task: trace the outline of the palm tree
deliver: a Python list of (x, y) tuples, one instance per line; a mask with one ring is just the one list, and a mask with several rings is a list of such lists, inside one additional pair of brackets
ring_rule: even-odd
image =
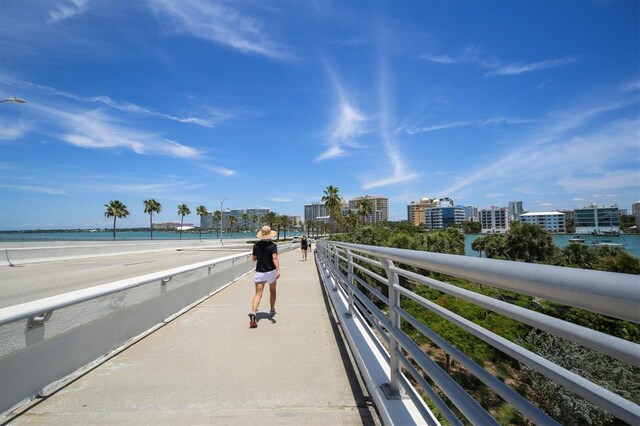
[[(286, 239), (286, 234), (288, 226), (289, 226), (290, 220), (289, 216), (285, 215), (283, 215), (279, 217), (279, 224), (281, 224), (282, 225), (284, 229), (284, 233), (283, 238)], [(279, 235), (278, 238), (279, 240)]]
[(213, 213), (213, 217), (214, 221), (218, 223), (217, 232), (218, 230), (218, 237), (220, 237), (219, 232), (221, 229), (222, 212), (218, 210), (217, 210)]
[(121, 202), (117, 200), (112, 200), (109, 204), (105, 204), (106, 210), (104, 215), (108, 218), (112, 217), (114, 218), (113, 225), (113, 240), (115, 240), (116, 232), (116, 218), (126, 218), (129, 214), (128, 207)]
[(230, 215), (228, 220), (229, 224), (229, 227), (232, 234), (233, 232), (233, 228), (236, 222), (237, 222), (237, 218), (235, 216), (231, 215)]
[(247, 226), (248, 214), (249, 213), (243, 212), (241, 216), (242, 216), (243, 224), (243, 229), (246, 230)]
[(323, 194), (322, 201), (324, 202), (326, 209), (329, 214), (332, 226), (332, 232), (335, 232), (335, 218), (339, 212), (341, 204), (341, 200), (339, 194), (339, 188), (334, 186), (330, 185), (323, 191), (324, 195)]
[(355, 210), (350, 209), (347, 214), (347, 216), (344, 221), (347, 228), (350, 232), (354, 231), (357, 227), (359, 222), (358, 212), (357, 214)]
[[(197, 215), (201, 217), (201, 224), (202, 226), (202, 218), (209, 215), (206, 207), (203, 205), (201, 205), (196, 208)], [(201, 225), (199, 228), (199, 236), (200, 240), (202, 239), (201, 235), (202, 231), (202, 227)]]
[(365, 197), (366, 198), (361, 198), (356, 202), (356, 206), (358, 211), (358, 215), (362, 218), (362, 223), (364, 226), (366, 216), (370, 215), (374, 212), (374, 208), (373, 204), (371, 200)]
[(153, 199), (149, 199), (144, 201), (144, 212), (149, 214), (150, 216), (150, 227), (151, 239), (153, 239), (153, 221), (152, 219), (154, 211), (155, 212), (159, 214), (162, 208), (160, 203)]
[(273, 229), (278, 220), (278, 216), (277, 213), (273, 212), (269, 212), (264, 215), (263, 220)]
[(186, 204), (180, 204), (182, 205), (178, 205), (178, 213), (181, 217), (181, 222), (179, 236), (180, 240), (181, 238), (183, 224), (183, 220), (185, 215), (189, 215), (191, 212), (189, 208)]
[(252, 217), (253, 228), (254, 232), (256, 228), (255, 224), (258, 220), (259, 219), (257, 214), (253, 214)]

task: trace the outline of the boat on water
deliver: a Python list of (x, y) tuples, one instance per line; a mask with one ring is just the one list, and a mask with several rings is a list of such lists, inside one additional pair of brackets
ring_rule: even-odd
[(576, 235), (568, 239), (569, 242), (576, 242), (581, 243), (585, 242), (585, 239), (579, 236), (580, 235)]
[(612, 241), (614, 240), (599, 240), (597, 241), (593, 241), (590, 243), (594, 246), (618, 247), (623, 247), (626, 245), (622, 243), (616, 243)]

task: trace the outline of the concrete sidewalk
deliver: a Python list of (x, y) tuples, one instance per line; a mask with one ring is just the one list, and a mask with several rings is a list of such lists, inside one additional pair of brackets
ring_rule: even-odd
[(8, 417), (10, 424), (130, 424), (234, 424), (238, 425), (321, 424), (380, 424), (375, 411), (361, 384), (329, 310), (318, 278), (314, 259), (310, 256), (306, 262), (300, 261), (300, 250), (280, 255), (282, 275), (278, 283), (278, 299), (275, 318), (268, 319), (269, 295), (266, 289), (261, 303), (257, 330), (248, 328), (248, 315), (254, 291), (253, 274), (248, 275), (65, 386), (17, 410)]

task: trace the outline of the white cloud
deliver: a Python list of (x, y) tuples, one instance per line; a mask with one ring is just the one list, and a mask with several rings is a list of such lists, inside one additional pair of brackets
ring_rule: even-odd
[(83, 13), (87, 10), (87, 0), (64, 0), (60, 2), (55, 10), (49, 11), (49, 23), (57, 23)]
[(59, 119), (58, 121), (64, 129), (60, 138), (70, 144), (87, 149), (99, 149), (122, 148), (127, 149), (142, 155), (163, 155), (181, 158), (195, 158), (202, 154), (196, 149), (153, 134), (129, 128), (121, 124), (117, 123), (115, 119), (97, 110), (78, 113), (74, 112), (66, 112), (61, 110), (39, 106), (38, 108), (50, 117)]
[(458, 121), (449, 123), (439, 124), (423, 127), (416, 127), (404, 129), (397, 129), (399, 130), (403, 130), (407, 133), (413, 135), (419, 133), (429, 132), (454, 128), (474, 126), (481, 127), (492, 125), (503, 124), (511, 125), (512, 124), (524, 124), (537, 122), (538, 120), (497, 117), (498, 118), (493, 118), (481, 120), (474, 120)]
[(149, 0), (149, 4), (156, 12), (169, 18), (175, 26), (175, 32), (181, 33), (213, 42), (245, 53), (261, 55), (274, 59), (292, 59), (291, 55), (286, 48), (276, 43), (264, 28), (265, 24), (257, 18), (243, 13), (237, 7), (237, 3), (225, 4), (201, 0), (183, 0), (179, 1), (167, 0)]
[(279, 202), (291, 202), (294, 200), (290, 198), (274, 198), (270, 201)]
[(146, 107), (131, 103), (114, 101), (111, 97), (103, 95), (85, 97), (81, 96), (54, 88), (38, 84), (15, 79), (5, 76), (0, 76), (0, 81), (13, 86), (34, 89), (49, 95), (58, 96), (77, 101), (87, 103), (98, 103), (120, 111), (141, 115), (161, 118), (174, 121), (208, 127), (213, 127), (218, 124), (236, 117), (236, 112), (220, 110), (207, 107), (203, 108), (207, 113), (207, 117), (181, 117), (150, 109)]
[(575, 56), (571, 56), (557, 59), (550, 59), (529, 63), (514, 63), (503, 65), (501, 61), (487, 57), (481, 49), (475, 46), (470, 46), (465, 48), (459, 53), (455, 55), (426, 53), (419, 56), (421, 58), (435, 63), (447, 65), (451, 64), (470, 63), (475, 64), (481, 67), (493, 69), (485, 75), (515, 75), (557, 67), (569, 64), (576, 60)]
[(18, 139), (24, 135), (29, 129), (28, 125), (24, 123), (10, 123), (2, 119), (0, 122), (0, 140), (13, 140)]
[(16, 191), (25, 192), (39, 193), (55, 195), (70, 195), (65, 191), (60, 189), (50, 188), (41, 185), (35, 186), (22, 185), (0, 184), (0, 188)]

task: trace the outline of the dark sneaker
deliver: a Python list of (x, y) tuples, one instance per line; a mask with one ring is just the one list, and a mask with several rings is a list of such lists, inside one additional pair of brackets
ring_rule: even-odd
[(276, 313), (275, 309), (271, 309), (269, 313), (269, 317), (272, 318), (274, 317)]
[(250, 328), (257, 328), (256, 315), (252, 313), (250, 315), (249, 313), (250, 323)]

